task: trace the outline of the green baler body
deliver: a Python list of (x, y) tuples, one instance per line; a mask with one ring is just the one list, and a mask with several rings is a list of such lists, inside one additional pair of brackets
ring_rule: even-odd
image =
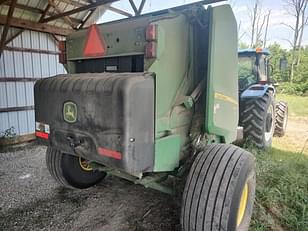
[[(103, 39), (107, 49), (103, 57), (95, 57), (95, 59), (104, 59), (110, 57), (121, 57), (139, 55), (144, 55), (146, 42), (145, 31), (149, 24), (157, 24), (157, 53), (156, 58), (144, 59), (144, 72), (155, 73), (155, 143), (154, 172), (172, 171), (179, 166), (182, 151), (189, 139), (191, 126), (193, 122), (194, 106), (190, 107), (185, 106), (183, 102), (177, 103), (178, 98), (189, 97), (200, 81), (205, 80), (204, 96), (204, 114), (202, 131), (212, 136), (216, 142), (232, 143), (236, 138), (236, 130), (238, 122), (238, 92), (237, 59), (237, 24), (229, 4), (204, 9), (202, 14), (208, 23), (203, 32), (198, 34), (198, 42), (203, 41), (199, 48), (195, 45), (196, 31), (191, 24), (189, 13), (177, 12), (172, 12), (156, 15), (145, 16), (98, 25), (100, 35)], [(90, 59), (83, 56), (83, 49), (87, 40), (87, 30), (81, 30), (68, 37), (66, 45), (68, 62), (67, 67), (69, 73), (77, 73), (76, 64)]]

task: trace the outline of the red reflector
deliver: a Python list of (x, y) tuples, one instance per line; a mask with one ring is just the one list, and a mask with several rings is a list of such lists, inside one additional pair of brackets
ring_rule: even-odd
[(49, 134), (48, 133), (40, 132), (36, 131), (35, 134), (36, 136), (40, 138), (47, 139), (49, 138)]
[(145, 51), (145, 57), (148, 58), (156, 58), (157, 46), (156, 42), (149, 42), (146, 44)]
[(146, 40), (149, 41), (156, 41), (157, 39), (157, 25), (155, 24), (152, 24), (148, 25), (148, 26), (146, 30)]
[(66, 49), (66, 41), (59, 41), (58, 44), (58, 49), (61, 51), (65, 51)]
[(88, 35), (85, 47), (84, 48), (84, 56), (93, 57), (99, 56), (103, 56), (105, 53), (105, 45), (104, 41), (100, 36), (99, 30), (96, 24), (94, 24), (90, 26), (88, 30)]
[(98, 148), (98, 153), (103, 156), (109, 157), (119, 160), (123, 159), (122, 158), (122, 154), (119, 152), (112, 150), (103, 148), (99, 147), (101, 148)]
[(66, 41), (59, 41), (58, 46), (60, 52), (59, 57), (59, 63), (63, 64), (67, 64), (66, 48)]

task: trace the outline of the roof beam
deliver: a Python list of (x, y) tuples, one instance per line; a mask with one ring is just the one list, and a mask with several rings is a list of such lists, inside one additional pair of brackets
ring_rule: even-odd
[(138, 14), (138, 10), (133, 0), (129, 0), (131, 6), (136, 16)]
[(58, 0), (59, 2), (63, 2), (76, 7), (81, 7), (86, 5), (88, 5), (80, 2), (79, 2), (71, 0)]
[[(36, 31), (61, 35), (65, 36), (73, 32), (73, 30), (49, 25), (47, 24), (40, 23), (33, 21), (22, 19), (15, 18), (11, 18), (10, 25), (13, 27), (21, 28)], [(0, 24), (5, 25), (6, 21), (6, 16), (0, 16)]]
[(5, 45), (7, 45), (8, 44), (21, 34), (24, 30), (25, 29), (21, 29), (18, 31), (13, 35), (5, 41)]
[(142, 0), (142, 2), (140, 4), (138, 11), (138, 15), (140, 15), (144, 7), (146, 0)]
[[(8, 44), (21, 34), (23, 32), (24, 32), (25, 29), (21, 29), (12, 36), (8, 39), (6, 40), (5, 45), (7, 45)], [(50, 7), (49, 3), (43, 11), (42, 9), (42, 14), (39, 20), (40, 23), (40, 20), (44, 18)]]
[(1, 55), (5, 45), (5, 43), (9, 28), (11, 24), (12, 19), (14, 10), (17, 0), (12, 0), (11, 3), (9, 10), (6, 17), (5, 18), (4, 26), (1, 38), (0, 45), (0, 57)]
[(48, 13), (49, 9), (50, 9), (51, 5), (48, 3), (46, 7), (43, 11), (40, 17), (39, 22), (41, 22)]
[(0, 0), (0, 5), (6, 2), (8, 0)]
[[(24, 10), (35, 13), (39, 14), (43, 14), (48, 16), (52, 16), (54, 15), (50, 12), (48, 12), (48, 11), (50, 7), (50, 5), (48, 5), (49, 7), (47, 11), (37, 8), (28, 6), (27, 5), (19, 4), (17, 3), (15, 7), (16, 8)], [(82, 21), (78, 19), (70, 17), (68, 17), (74, 24), (78, 24), (82, 23)], [(9, 0), (5, 0), (7, 1), (3, 4), (6, 5), (10, 6), (8, 5), (10, 5), (10, 1)]]
[[(44, 11), (42, 10), (41, 9), (29, 6), (17, 3), (16, 3), (15, 7), (21, 9), (29, 11), (35, 13), (41, 14)], [(5, 5), (9, 6), (11, 3), (11, 1), (6, 1), (2, 4)]]
[[(54, 8), (56, 12), (60, 14), (61, 13), (63, 13), (61, 9), (55, 4), (54, 0), (48, 0), (49, 4)], [(77, 25), (73, 23), (71, 19), (67, 16), (65, 16), (64, 15), (63, 20), (74, 29), (78, 24)]]
[(97, 0), (96, 2), (85, 6), (81, 7), (68, 11), (52, 16), (49, 17), (42, 20), (43, 23), (55, 20), (59, 18), (67, 16), (78, 13), (82, 11), (85, 11), (93, 9), (99, 6), (114, 2), (119, 0)]
[(110, 6), (106, 7), (106, 9), (107, 9), (114, 12), (122, 15), (128, 17), (132, 17), (133, 15), (127, 12), (117, 8)]
[(86, 23), (92, 15), (93, 14), (95, 10), (91, 9), (88, 14), (87, 14), (83, 20), (83, 22), (78, 26), (78, 30), (79, 29), (83, 28)]

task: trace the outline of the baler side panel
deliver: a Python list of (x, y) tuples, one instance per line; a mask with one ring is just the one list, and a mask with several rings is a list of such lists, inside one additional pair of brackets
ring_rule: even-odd
[[(180, 156), (180, 149), (187, 136), (189, 127), (191, 120), (191, 114), (189, 110), (185, 109), (179, 109), (184, 106), (175, 106), (175, 99), (177, 94), (186, 95), (191, 87), (192, 80), (182, 81), (190, 76), (188, 72), (189, 55), (189, 40), (190, 32), (187, 18), (183, 15), (173, 15), (165, 19), (161, 19), (151, 23), (158, 24), (157, 58), (154, 60), (145, 60), (145, 69), (156, 74), (155, 83), (155, 88), (156, 100), (155, 107), (156, 111), (155, 126), (155, 134), (156, 138), (155, 145), (155, 162), (154, 171), (171, 171), (178, 167)], [(171, 140), (173, 145), (169, 145), (170, 140), (166, 134), (173, 135)], [(172, 116), (177, 110), (181, 110), (181, 113)], [(165, 162), (170, 159), (169, 163)]]
[(210, 12), (209, 45), (209, 62), (207, 87), (206, 118), (205, 128), (208, 133), (215, 134), (223, 137), (224, 142), (229, 143), (233, 142), (236, 138), (236, 130), (238, 123), (239, 114), (238, 109), (238, 98), (237, 49), (237, 26), (235, 17), (230, 6), (228, 5), (223, 5), (213, 8), (209, 8)]

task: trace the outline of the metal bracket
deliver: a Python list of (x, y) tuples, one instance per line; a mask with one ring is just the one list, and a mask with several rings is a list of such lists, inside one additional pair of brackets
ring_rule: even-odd
[(126, 173), (120, 170), (104, 166), (99, 164), (95, 162), (90, 162), (91, 167), (95, 170), (97, 170), (105, 172), (109, 175), (111, 175), (128, 180), (134, 183), (134, 184), (138, 184), (142, 185), (146, 188), (151, 188), (168, 194), (173, 195), (175, 191), (173, 188), (162, 184), (162, 182), (166, 180), (170, 174), (166, 173), (152, 173), (151, 175), (141, 176), (139, 178)]

